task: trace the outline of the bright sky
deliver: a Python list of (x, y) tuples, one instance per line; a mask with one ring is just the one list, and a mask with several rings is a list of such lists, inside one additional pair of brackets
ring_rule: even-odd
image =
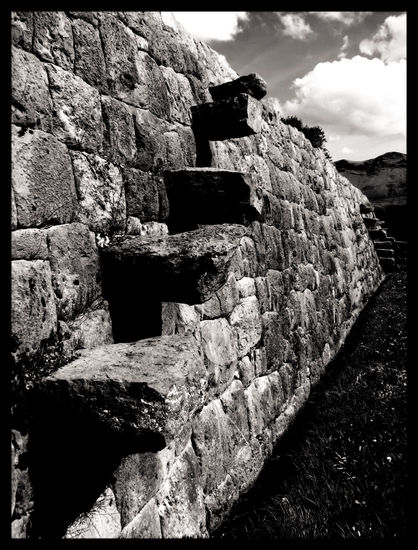
[(224, 55), (233, 69), (241, 75), (257, 71), (268, 83), (268, 96), (278, 98), (283, 116), (296, 115), (307, 125), (320, 125), (328, 136), (326, 145), (334, 159), (366, 160), (391, 151), (406, 152), (406, 12), (272, 12), (184, 12), (162, 12), (165, 23), (172, 24), (173, 18), (195, 37), (206, 42), (219, 53)]

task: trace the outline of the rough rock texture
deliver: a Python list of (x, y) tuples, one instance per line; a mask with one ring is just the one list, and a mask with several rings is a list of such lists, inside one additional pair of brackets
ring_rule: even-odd
[(222, 140), (247, 136), (257, 133), (261, 127), (261, 106), (259, 102), (251, 96), (247, 94), (242, 93), (233, 97), (211, 103), (207, 103), (192, 107), (193, 124), (198, 130), (198, 132), (209, 140)]
[(267, 94), (267, 84), (260, 76), (255, 73), (253, 73), (216, 86), (210, 87), (209, 91), (214, 101), (218, 101), (224, 99), (235, 96), (241, 93), (245, 93), (252, 96), (256, 99), (261, 99)]
[(60, 142), (52, 135), (39, 130), (29, 130), (23, 134), (15, 125), (12, 130), (12, 184), (16, 208), (18, 228), (39, 226), (48, 223), (66, 223), (72, 221), (76, 210), (77, 200), (70, 157), (66, 146)]
[[(69, 538), (97, 537), (144, 538), (206, 537), (221, 522), (239, 496), (252, 485), (273, 448), (344, 341), (355, 320), (384, 276), (369, 231), (382, 231), (374, 221), (370, 202), (297, 130), (282, 123), (275, 103), (261, 96), (265, 84), (251, 74), (240, 78), (214, 50), (190, 36), (158, 12), (68, 12), (12, 12), (12, 327), (14, 359), (29, 352), (37, 358), (24, 364), (26, 377), (16, 395), (27, 397), (13, 413), (12, 534), (14, 538), (57, 536)], [(177, 217), (183, 231), (174, 235), (168, 219)], [(164, 177), (168, 170), (177, 180), (172, 189)], [(382, 261), (393, 262), (392, 255), (381, 251)], [(208, 179), (187, 179), (204, 173)], [(26, 394), (25, 379), (34, 388)]]
[(175, 301), (189, 303), (203, 302), (224, 284), (228, 275), (228, 270), (234, 258), (240, 239), (245, 233), (245, 227), (237, 225), (213, 225), (192, 231), (150, 240), (135, 236), (128, 236), (103, 251), (103, 259), (106, 271), (109, 275), (108, 289), (114, 288), (113, 279), (123, 277), (127, 288), (132, 277), (149, 283), (153, 282), (159, 290), (160, 301)]
[(196, 344), (190, 337), (164, 336), (128, 344), (116, 344), (98, 347), (86, 352), (80, 351), (80, 357), (43, 380), (37, 387), (35, 399), (57, 405), (102, 427), (110, 434), (116, 434), (140, 443), (154, 450), (173, 438), (196, 409), (200, 407), (204, 399), (205, 371)]

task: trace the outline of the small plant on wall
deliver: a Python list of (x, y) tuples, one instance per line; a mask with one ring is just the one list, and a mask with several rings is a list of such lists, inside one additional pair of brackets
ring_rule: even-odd
[(324, 130), (319, 126), (312, 126), (314, 127), (305, 126), (299, 118), (295, 116), (289, 116), (281, 119), (283, 123), (290, 125), (302, 132), (305, 136), (311, 143), (313, 147), (322, 149), (329, 160), (333, 160), (332, 159), (331, 155), (325, 146), (326, 138)]

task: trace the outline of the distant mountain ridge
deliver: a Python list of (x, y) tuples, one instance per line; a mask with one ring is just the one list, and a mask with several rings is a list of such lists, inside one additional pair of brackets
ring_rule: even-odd
[(377, 215), (387, 222), (388, 227), (395, 237), (402, 240), (407, 239), (405, 224), (407, 197), (407, 155), (399, 152), (387, 152), (375, 158), (362, 161), (351, 161), (344, 159), (334, 162), (337, 170), (348, 179), (366, 195), (375, 207)]

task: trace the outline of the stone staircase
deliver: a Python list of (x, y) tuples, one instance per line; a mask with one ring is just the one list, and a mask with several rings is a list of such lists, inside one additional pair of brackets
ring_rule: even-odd
[[(207, 301), (226, 283), (239, 255), (239, 243), (246, 233), (245, 226), (260, 217), (262, 205), (261, 192), (250, 175), (243, 172), (210, 168), (209, 141), (241, 137), (257, 133), (261, 125), (261, 105), (258, 100), (266, 93), (264, 81), (256, 75), (249, 75), (210, 89), (214, 102), (191, 107), (197, 147), (197, 164), (204, 162), (208, 165), (165, 172), (165, 180), (170, 210), (168, 225), (170, 234), (160, 237), (129, 235), (116, 238), (113, 243), (102, 251), (103, 295), (109, 303), (115, 343), (80, 352), (80, 357), (46, 378), (32, 391), (30, 399), (34, 432), (39, 434), (51, 421), (51, 412), (61, 423), (86, 425), (101, 438), (107, 437), (113, 449), (120, 448), (124, 453), (155, 452), (177, 439), (207, 398), (208, 380), (199, 343), (193, 335), (163, 334), (162, 307), (164, 303), (201, 304)], [(69, 452), (77, 445), (77, 441), (66, 441), (53, 450), (54, 462), (65, 464)], [(67, 489), (75, 492), (84, 490), (74, 482), (74, 487)], [(52, 488), (45, 502), (54, 498)]]
[(377, 255), (383, 268), (386, 273), (392, 272), (406, 265), (407, 257), (407, 242), (403, 241), (397, 241), (392, 237), (387, 234), (387, 229), (385, 229), (385, 222), (375, 217), (374, 207), (369, 204), (362, 204), (360, 209), (364, 223), (368, 231), (370, 237), (374, 244)]

